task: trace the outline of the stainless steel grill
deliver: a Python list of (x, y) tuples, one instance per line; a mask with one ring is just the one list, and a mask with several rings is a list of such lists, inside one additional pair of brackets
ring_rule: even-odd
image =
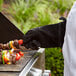
[(18, 61), (16, 65), (10, 64), (12, 65), (0, 65), (0, 75), (2, 76), (6, 76), (4, 75), (9, 76), (26, 76), (29, 71), (34, 64), (37, 60), (39, 56), (44, 50), (45, 49), (40, 48), (42, 49), (31, 51), (30, 51), (26, 54), (24, 51), (24, 56), (19, 62)]
[[(42, 49), (36, 50), (25, 50), (24, 53), (24, 57), (22, 57), (20, 61), (16, 62), (18, 63), (14, 65), (13, 64), (9, 65), (2, 65), (1, 63), (0, 68), (0, 76), (26, 76), (29, 71), (34, 64), (37, 60), (40, 54), (41, 53), (45, 50), (41, 48)], [(0, 14), (0, 36), (1, 34), (0, 39), (0, 43), (5, 43), (11, 40), (18, 39), (23, 39), (21, 38), (25, 35), (15, 26), (1, 13)]]

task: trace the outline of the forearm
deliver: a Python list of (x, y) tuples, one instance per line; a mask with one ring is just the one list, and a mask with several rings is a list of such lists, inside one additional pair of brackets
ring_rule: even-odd
[(55, 24), (53, 24), (40, 27), (29, 30), (25, 35), (23, 39), (24, 41), (24, 45), (25, 43), (27, 47), (30, 48), (40, 47), (45, 48), (59, 47), (62, 47), (64, 40), (65, 30), (66, 24), (66, 20), (63, 20), (65, 21)]
[(40, 33), (42, 33), (45, 37), (43, 38), (46, 38), (47, 42), (45, 43), (49, 46), (47, 47), (62, 47), (64, 40), (65, 30), (66, 24), (62, 22), (62, 23), (50, 25), (47, 25), (39, 28)]

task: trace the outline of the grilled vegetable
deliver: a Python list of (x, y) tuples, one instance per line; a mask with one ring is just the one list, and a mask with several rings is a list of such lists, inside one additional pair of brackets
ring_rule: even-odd
[(18, 39), (18, 42), (21, 46), (23, 44), (23, 40), (21, 38), (19, 41)]
[(7, 62), (7, 64), (11, 64), (11, 62)]
[(4, 51), (2, 51), (2, 63), (5, 64), (4, 59)]
[(21, 57), (17, 52), (16, 57), (16, 61), (18, 61)]
[(24, 53), (20, 51), (20, 53), (19, 51), (20, 56), (24, 56)]
[(9, 41), (11, 42), (9, 43), (11, 48), (13, 49), (17, 49), (13, 46), (13, 41)]
[(9, 60), (9, 59), (6, 54), (4, 57), (4, 61), (6, 64)]
[(12, 49), (8, 51), (10, 52), (8, 53), (12, 54), (14, 51), (14, 49)]

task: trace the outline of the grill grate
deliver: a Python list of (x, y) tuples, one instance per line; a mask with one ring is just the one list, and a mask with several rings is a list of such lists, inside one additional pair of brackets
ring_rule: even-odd
[(2, 64), (0, 66), (0, 72), (5, 72), (3, 71), (9, 72), (7, 71), (14, 72), (19, 72), (27, 65), (29, 61), (33, 58), (37, 51), (28, 51), (24, 52), (24, 57), (23, 57), (15, 64), (9, 64), (11, 65), (4, 64), (6, 65)]

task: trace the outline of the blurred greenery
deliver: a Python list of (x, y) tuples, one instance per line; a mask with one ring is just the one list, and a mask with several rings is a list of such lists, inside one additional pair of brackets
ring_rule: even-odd
[[(61, 14), (62, 14), (66, 11), (69, 11), (72, 5), (75, 0), (49, 0), (51, 1), (50, 4), (52, 5), (52, 9), (55, 13), (55, 10), (57, 13), (57, 11)], [(53, 6), (53, 4), (54, 4), (54, 5)]]
[(63, 76), (63, 73), (64, 63), (63, 59), (64, 61), (62, 53), (60, 48), (47, 48), (45, 52), (46, 55), (45, 60), (46, 64), (44, 65), (46, 65), (46, 69), (50, 69), (52, 72), (52, 76)]
[(15, 3), (10, 4), (12, 5), (9, 12), (11, 13), (14, 18), (13, 22), (15, 22), (13, 23), (19, 27), (17, 28), (19, 28), (25, 33), (30, 29), (41, 26), (49, 24), (58, 22), (59, 15), (55, 13), (53, 15), (51, 9), (48, 5), (49, 5), (49, 2), (47, 1), (41, 0), (43, 1), (39, 0), (31, 0), (33, 1), (29, 0), (25, 1), (26, 0), (16, 0)]
[(3, 1), (3, 0), (0, 0), (0, 10), (1, 12)]
[(16, 1), (11, 3), (11, 6), (8, 11), (10, 12), (8, 13), (11, 13), (13, 17), (13, 23), (21, 30), (25, 33), (30, 29), (37, 27), (42, 26), (49, 24), (51, 24), (59, 22), (59, 20), (58, 20), (60, 16), (64, 14), (66, 10), (68, 12), (70, 9), (72, 5), (74, 0), (69, 0), (71, 1), (67, 0), (16, 0)]
[[(60, 22), (59, 17), (62, 16), (67, 16), (66, 13), (66, 12), (68, 13), (72, 6), (75, 0), (15, 0), (15, 2), (11, 2), (11, 3), (8, 10), (7, 11), (12, 15), (12, 19), (11, 21), (22, 31), (24, 32), (22, 33), (25, 33), (29, 30), (33, 28), (34, 28), (50, 24), (52, 24)], [(46, 69), (50, 69), (52, 72), (52, 76), (63, 76), (63, 69), (64, 65), (62, 52), (60, 50), (62, 49), (58, 48), (47, 48), (45, 52), (46, 52), (45, 57), (46, 65)]]

